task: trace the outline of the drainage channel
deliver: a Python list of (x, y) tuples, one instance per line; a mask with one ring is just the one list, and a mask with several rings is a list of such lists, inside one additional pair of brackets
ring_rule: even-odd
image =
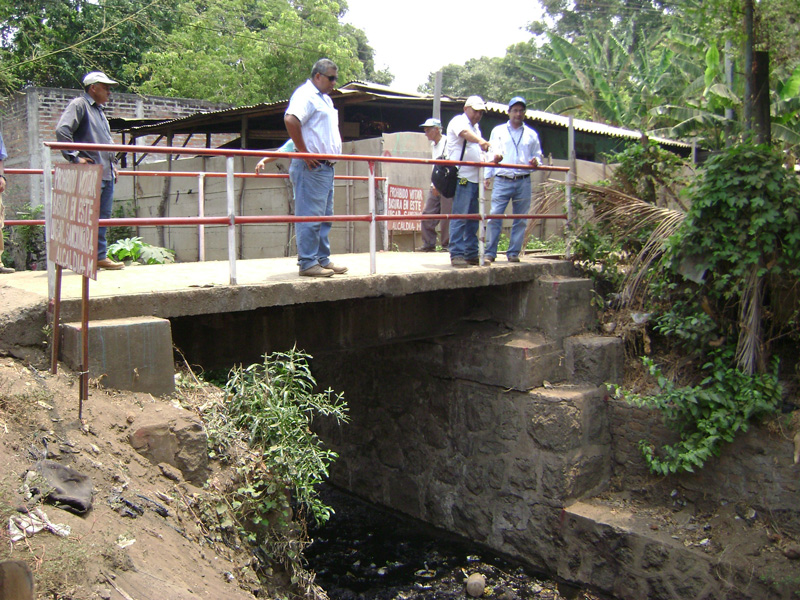
[(336, 511), (328, 523), (309, 532), (314, 541), (305, 552), (310, 567), (317, 575), (316, 581), (328, 594), (331, 600), (444, 600), (477, 597), (505, 600), (601, 600), (600, 596), (548, 580), (465, 539), (432, 527), (419, 521), (363, 501), (353, 495), (326, 485), (321, 491), (324, 501)]

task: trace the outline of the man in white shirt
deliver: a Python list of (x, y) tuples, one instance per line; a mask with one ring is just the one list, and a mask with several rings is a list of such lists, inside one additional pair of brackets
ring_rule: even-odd
[[(329, 95), (334, 90), (339, 70), (334, 61), (324, 58), (317, 61), (312, 68), (311, 77), (293, 93), (285, 113), (284, 122), (297, 152), (317, 154), (341, 154), (342, 144), (338, 124), (338, 114)], [(308, 158), (291, 160), (289, 174), (294, 190), (296, 216), (323, 217), (333, 215), (334, 161)], [(328, 221), (316, 222), (300, 222), (296, 224), (296, 238), (300, 276), (329, 277), (335, 274), (344, 274), (348, 268), (331, 263), (329, 236), (332, 223)]]
[[(482, 137), (478, 124), (482, 117), (486, 108), (485, 104), (479, 96), (470, 96), (465, 103), (463, 114), (454, 117), (449, 123), (447, 129), (447, 152), (449, 160), (481, 162), (482, 152), (489, 149), (489, 142)], [(478, 243), (477, 234), (479, 225), (477, 220), (454, 219), (450, 226), (450, 248), (451, 264), (455, 268), (462, 268), (478, 264)], [(479, 174), (479, 167), (462, 165), (459, 169), (458, 183), (453, 201), (452, 214), (478, 214)]]
[[(533, 166), (539, 166), (543, 159), (540, 142), (537, 133), (525, 124), (526, 102), (523, 97), (513, 97), (509, 103), (509, 120), (506, 124), (495, 126), (490, 136), (490, 144), (495, 155), (502, 155), (502, 162), (508, 164), (529, 164)], [(504, 214), (510, 200), (514, 214), (527, 214), (530, 208), (531, 194), (531, 169), (489, 168), (486, 173), (486, 183), (487, 189), (493, 177), (491, 214)], [(515, 219), (512, 224), (509, 247), (506, 254), (509, 262), (519, 262), (526, 228), (526, 219)], [(498, 242), (502, 226), (502, 219), (490, 219), (488, 225), (487, 245), (485, 251), (485, 260), (492, 262), (496, 259)]]
[[(440, 227), (440, 237), (441, 245), (444, 249), (448, 249), (449, 243), (449, 223), (446, 219), (441, 221), (431, 220), (422, 220), (421, 224), (423, 245), (416, 251), (425, 252), (433, 252), (436, 248), (436, 228), (438, 223)], [(421, 126), (431, 145), (431, 155), (433, 159), (446, 159), (446, 138), (442, 134), (441, 120), (434, 118), (428, 118)], [(423, 212), (424, 215), (435, 214), (447, 214), (452, 211), (453, 199), (444, 197), (431, 182), (429, 192)]]

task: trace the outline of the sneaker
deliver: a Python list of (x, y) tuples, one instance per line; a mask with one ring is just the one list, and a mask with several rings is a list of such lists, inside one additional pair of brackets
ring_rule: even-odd
[(334, 273), (334, 271), (330, 269), (324, 268), (318, 264), (317, 264), (307, 269), (299, 271), (299, 276), (316, 277), (331, 277)]
[(6, 267), (0, 264), (0, 274), (8, 274), (15, 273), (15, 269), (14, 268)]
[(495, 257), (493, 256), (486, 256), (485, 255), (484, 260), (487, 263), (491, 263), (495, 262)]
[(97, 267), (108, 270), (119, 270), (124, 268), (124, 263), (115, 261), (109, 258), (105, 258), (97, 261)]
[(422, 246), (415, 249), (416, 252), (433, 252), (435, 251), (435, 247)]
[(457, 256), (451, 258), (451, 265), (456, 268), (466, 268), (470, 266), (464, 257)]
[(348, 267), (344, 266), (338, 266), (331, 262), (326, 265), (322, 266), (323, 269), (327, 269), (333, 271), (334, 274), (343, 274), (348, 271)]
[(517, 256), (508, 256), (507, 258), (508, 262), (520, 262), (520, 258)]
[(476, 266), (480, 264), (479, 262), (479, 258), (477, 257), (473, 257), (471, 258), (467, 258), (465, 262), (469, 265)]

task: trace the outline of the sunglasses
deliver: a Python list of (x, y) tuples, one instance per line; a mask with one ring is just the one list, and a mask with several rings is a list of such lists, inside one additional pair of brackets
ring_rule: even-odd
[(321, 73), (321, 75), (327, 78), (330, 82), (334, 83), (337, 81), (337, 77), (336, 75), (332, 76), (324, 74)]

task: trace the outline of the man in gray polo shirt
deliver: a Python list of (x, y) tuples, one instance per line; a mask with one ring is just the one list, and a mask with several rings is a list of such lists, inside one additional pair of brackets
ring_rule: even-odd
[[(102, 106), (108, 102), (112, 87), (119, 84), (98, 70), (87, 74), (83, 80), (84, 94), (72, 100), (65, 109), (56, 127), (56, 139), (61, 142), (74, 142), (104, 144), (113, 144), (110, 127)], [(107, 152), (65, 150), (61, 153), (67, 161), (77, 164), (99, 164), (103, 167), (99, 219), (111, 218), (113, 200), (114, 183), (116, 178), (116, 157), (114, 152)], [(98, 231), (98, 268), (114, 270), (121, 269), (125, 266), (107, 257), (106, 227), (100, 227)]]

